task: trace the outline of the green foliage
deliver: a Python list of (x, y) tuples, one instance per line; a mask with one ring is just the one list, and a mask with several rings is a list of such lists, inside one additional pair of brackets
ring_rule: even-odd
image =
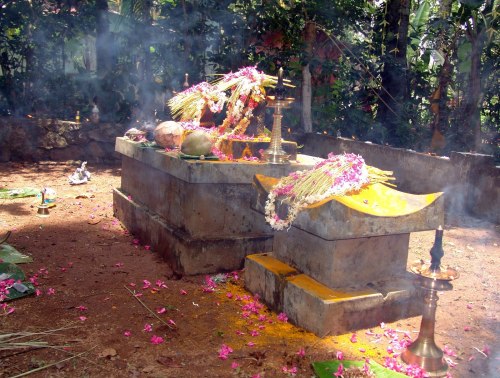
[[(93, 98), (97, 95), (102, 120), (133, 122), (156, 108), (159, 118), (169, 117), (160, 99), (182, 89), (186, 72), (190, 84), (213, 79), (214, 75), (252, 64), (273, 75), (281, 65), (285, 68), (285, 75), (297, 88), (286, 93), (298, 99), (285, 115), (284, 124), (295, 132), (301, 130), (301, 90), (303, 70), (307, 64), (312, 76), (312, 109), (314, 131), (334, 134), (339, 130), (343, 136), (385, 144), (392, 133), (398, 145), (419, 150), (428, 150), (435, 115), (430, 110), (430, 97), (440, 83), (444, 63), (450, 63), (450, 76), (445, 98), (447, 149), (469, 149), (473, 133), (464, 117), (464, 104), (470, 92), (471, 77), (481, 74), (480, 106), (481, 130), (486, 152), (493, 150), (500, 122), (498, 71), (498, 7), (498, 1), (461, 0), (451, 2), (450, 14), (442, 15), (441, 2), (434, 0), (413, 1), (407, 40), (397, 42), (407, 46), (406, 66), (393, 59), (396, 52), (388, 43), (399, 38), (388, 16), (390, 2), (343, 0), (334, 2), (323, 0), (306, 1), (206, 0), (129, 0), (117, 1), (93, 0), (79, 1), (74, 9), (65, 1), (36, 0), (8, 2), (0, 8), (0, 105), (19, 115), (35, 111), (39, 114), (70, 118), (79, 110), (83, 117), (89, 116)], [(380, 81), (388, 67), (395, 67), (406, 74), (407, 101), (395, 98), (399, 116), (394, 119), (395, 130), (378, 120), (380, 97), (385, 94)], [(89, 41), (104, 36), (107, 67), (93, 71), (82, 49), (82, 40)], [(474, 48), (479, 48), (480, 62), (479, 73), (472, 63)], [(310, 24), (316, 28), (311, 41), (306, 40), (304, 30)], [(119, 10), (118, 4), (124, 14), (106, 13), (105, 9)], [(109, 21), (102, 18), (103, 10)]]
[[(354, 368), (362, 369), (366, 363), (364, 361), (332, 360), (330, 361), (313, 362), (312, 365), (315, 372), (319, 378), (329, 378), (335, 376), (334, 374), (338, 371), (340, 365), (342, 365), (343, 369), (356, 369)], [(370, 359), (366, 366), (376, 377), (381, 378), (402, 378), (407, 377), (407, 375), (388, 369), (377, 363), (371, 360)]]

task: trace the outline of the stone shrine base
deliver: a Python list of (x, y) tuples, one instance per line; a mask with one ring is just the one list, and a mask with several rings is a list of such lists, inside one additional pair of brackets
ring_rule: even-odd
[(240, 268), (245, 256), (266, 247), (272, 249), (272, 234), (238, 235), (230, 236), (226, 235), (216, 238), (207, 236), (202, 238), (193, 237), (186, 231), (174, 226), (162, 217), (139, 203), (135, 202), (125, 193), (115, 187), (113, 191), (113, 199), (115, 210), (115, 216), (123, 222), (126, 227), (138, 238), (149, 243), (152, 249), (168, 262), (174, 272), (180, 275), (192, 275), (234, 270)]
[(273, 231), (255, 209), (251, 208), (253, 192), (253, 179), (256, 174), (264, 174), (275, 177), (281, 177), (294, 170), (301, 170), (310, 167), (316, 162), (316, 158), (298, 155), (295, 162), (285, 165), (276, 165), (246, 161), (219, 161), (182, 159), (174, 152), (167, 152), (162, 149), (145, 148), (138, 142), (133, 142), (123, 138), (116, 138), (116, 150), (122, 158), (121, 186), (113, 191), (115, 215), (141, 243), (148, 244), (168, 261), (176, 275), (206, 274), (241, 269), (246, 255), (253, 253), (272, 250)]
[(320, 283), (309, 276), (300, 272), (292, 267), (273, 257), (273, 253), (247, 255), (245, 267), (245, 284), (247, 289), (253, 293), (259, 294), (264, 302), (271, 306), (273, 310), (285, 313), (291, 322), (321, 337), (345, 333), (355, 330), (376, 326), (383, 322), (388, 322), (421, 314), (422, 302), (418, 291), (410, 274), (405, 274), (400, 277), (394, 276), (382, 281), (371, 283), (363, 287), (353, 288), (332, 289)]
[[(349, 195), (333, 197), (313, 205), (300, 212), (289, 230), (274, 233), (272, 253), (247, 255), (245, 267), (245, 284), (248, 290), (261, 296), (263, 300), (275, 310), (286, 314), (291, 322), (320, 336), (344, 333), (419, 314), (422, 309), (422, 302), (412, 275), (406, 272), (410, 233), (434, 229), (443, 224), (443, 200), (442, 193), (419, 195), (404, 193), (383, 185), (375, 183)], [(254, 182), (256, 190), (255, 209), (265, 213), (265, 200), (276, 179), (257, 175)]]

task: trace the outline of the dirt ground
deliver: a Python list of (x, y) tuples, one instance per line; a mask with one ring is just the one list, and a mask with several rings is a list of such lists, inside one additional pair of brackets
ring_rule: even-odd
[[(216, 285), (207, 285), (204, 276), (174, 278), (170, 269), (152, 250), (127, 232), (113, 216), (112, 187), (120, 187), (120, 167), (89, 165), (92, 178), (86, 185), (70, 186), (66, 177), (75, 171), (76, 165), (56, 163), (34, 164), (0, 163), (0, 188), (51, 187), (57, 191), (57, 204), (46, 218), (36, 217), (37, 199), (33, 197), (0, 201), (0, 237), (8, 230), (14, 231), (7, 242), (35, 261), (21, 266), (37, 285), (38, 294), (10, 302), (0, 309), (1, 333), (59, 331), (38, 335), (39, 339), (50, 344), (50, 348), (24, 350), (0, 349), (0, 377), (12, 377), (32, 369), (53, 365), (33, 375), (47, 377), (236, 377), (313, 377), (311, 362), (335, 359), (341, 351), (346, 359), (371, 358), (383, 364), (386, 359), (398, 353), (405, 335), (414, 340), (420, 327), (420, 316), (345, 335), (319, 338), (294, 326), (262, 305), (243, 289), (244, 272), (235, 272), (225, 277), (215, 277)], [(444, 351), (451, 364), (450, 373), (453, 377), (500, 377), (499, 328), (499, 270), (497, 266), (500, 227), (461, 215), (445, 225), (443, 263), (456, 267), (460, 273), (453, 290), (441, 293), (437, 311), (436, 342)], [(433, 231), (412, 234), (409, 262), (427, 257), (434, 238)]]

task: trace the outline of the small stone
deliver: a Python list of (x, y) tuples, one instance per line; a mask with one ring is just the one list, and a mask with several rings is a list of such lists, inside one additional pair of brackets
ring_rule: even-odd
[(149, 365), (142, 369), (142, 372), (145, 373), (150, 373), (154, 371), (156, 367), (152, 365)]
[(112, 357), (117, 356), (117, 351), (113, 348), (107, 348), (103, 350), (99, 355), (100, 358), (108, 358), (110, 359)]

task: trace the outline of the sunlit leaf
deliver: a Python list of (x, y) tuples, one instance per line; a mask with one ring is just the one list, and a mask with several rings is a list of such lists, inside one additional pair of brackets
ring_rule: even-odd
[[(312, 365), (314, 370), (316, 374), (319, 378), (330, 378), (334, 376), (333, 374), (338, 370), (340, 364), (342, 364), (345, 369), (348, 369), (353, 367), (362, 368), (366, 362), (362, 361), (333, 360), (332, 360), (331, 361), (313, 362)], [(379, 364), (373, 361), (370, 361), (369, 366), (370, 369), (374, 374), (377, 378), (402, 378), (407, 377), (406, 375), (396, 372), (386, 368)]]

